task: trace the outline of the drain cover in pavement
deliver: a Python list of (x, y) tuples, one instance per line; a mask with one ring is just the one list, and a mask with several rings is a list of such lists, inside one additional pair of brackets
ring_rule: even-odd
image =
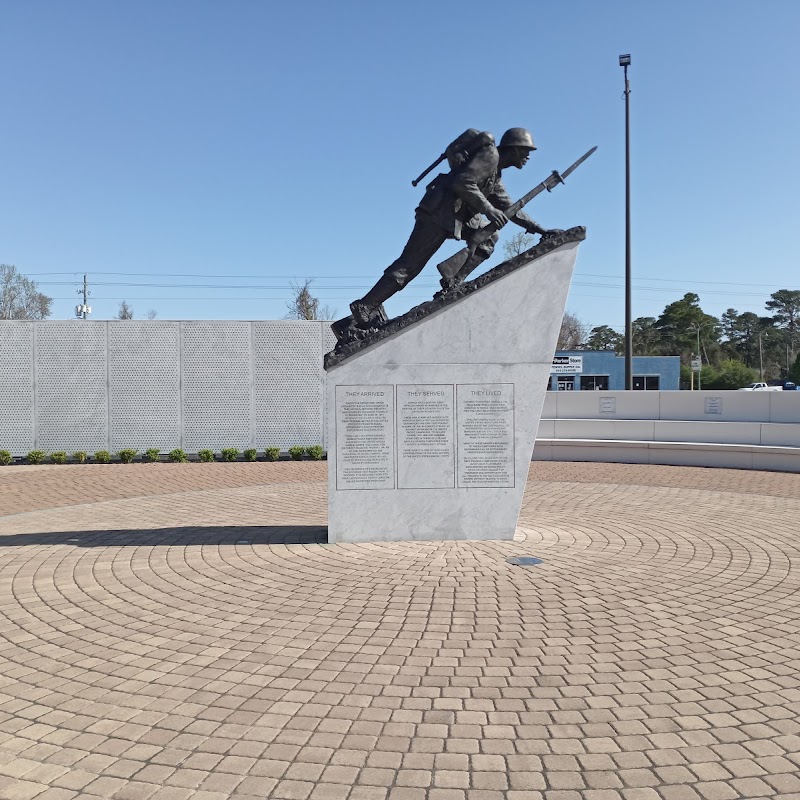
[(509, 564), (521, 566), (531, 566), (543, 563), (542, 559), (530, 556), (521, 556), (519, 557), (513, 557), (506, 559)]

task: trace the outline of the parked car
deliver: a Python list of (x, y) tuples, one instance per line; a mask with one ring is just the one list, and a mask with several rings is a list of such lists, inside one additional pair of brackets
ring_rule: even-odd
[(785, 391), (795, 391), (798, 389), (797, 385), (793, 382), (789, 380), (783, 379), (776, 379), (768, 382), (770, 387), (779, 387)]
[(744, 387), (740, 388), (739, 391), (782, 391), (784, 387), (780, 386), (770, 386), (766, 383), (762, 382), (756, 382)]

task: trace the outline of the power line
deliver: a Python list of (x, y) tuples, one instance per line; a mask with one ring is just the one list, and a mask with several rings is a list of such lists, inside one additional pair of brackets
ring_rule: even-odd
[[(123, 281), (93, 281), (94, 286), (141, 288), (160, 288), (201, 289), (228, 290), (242, 289), (267, 291), (278, 289), (292, 289), (283, 285), (265, 284), (255, 284), (179, 283), (131, 282)], [(354, 285), (344, 284), (320, 287), (317, 291), (360, 291), (368, 284), (361, 284)], [(752, 296), (757, 297), (763, 296), (763, 292), (751, 292), (716, 290), (707, 290), (704, 294), (717, 295)], [(591, 288), (620, 289), (618, 284), (581, 281), (573, 281), (571, 285)], [(640, 290), (674, 293), (675, 289), (671, 287), (665, 287), (645, 286), (637, 283), (636, 288)], [(44, 286), (57, 286), (74, 285), (75, 281), (41, 281)], [(418, 282), (416, 288), (434, 288), (438, 285), (434, 283)], [(722, 283), (716, 285), (728, 285)]]
[[(124, 276), (131, 277), (162, 277), (243, 280), (268, 278), (274, 280), (297, 280), (301, 278), (297, 275), (278, 275), (250, 274), (246, 275), (179, 273), (146, 273), (103, 271), (92, 271), (92, 275)], [(767, 289), (782, 282), (778, 281), (767, 283), (745, 283), (726, 281), (703, 281), (692, 278), (671, 278), (641, 277), (640, 281), (692, 285), (727, 286), (737, 286)], [(337, 275), (335, 279), (328, 276), (317, 276), (303, 277), (302, 280), (319, 281), (362, 279), (372, 281), (367, 275)], [(603, 273), (575, 272), (575, 276), (607, 278), (622, 281), (622, 276)], [(31, 278), (45, 275), (80, 275), (73, 271), (53, 271), (51, 272), (25, 273)], [(58, 281), (40, 281), (49, 285), (59, 285)], [(110, 282), (105, 285), (127, 285), (122, 283)], [(353, 288), (345, 286), (340, 288)], [(647, 287), (655, 289), (658, 287)]]

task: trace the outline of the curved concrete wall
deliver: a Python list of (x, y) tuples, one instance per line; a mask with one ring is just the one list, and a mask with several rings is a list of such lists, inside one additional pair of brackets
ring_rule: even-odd
[(716, 466), (793, 471), (800, 471), (800, 392), (767, 392), (703, 391), (699, 392), (670, 392), (550, 393), (546, 398), (533, 456), (537, 460), (612, 461), (640, 463)]
[(756, 392), (703, 390), (699, 391), (630, 392), (550, 392), (546, 395), (542, 417), (555, 419), (622, 419), (736, 421), (752, 421), (800, 423), (800, 392)]

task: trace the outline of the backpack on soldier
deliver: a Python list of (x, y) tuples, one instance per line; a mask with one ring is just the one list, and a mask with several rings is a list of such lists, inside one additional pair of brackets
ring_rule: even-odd
[(482, 132), (470, 127), (449, 144), (442, 154), (412, 182), (412, 186), (416, 186), (437, 166), (446, 159), (451, 169), (454, 170), (468, 162), (483, 148), (487, 146), (494, 146), (495, 141), (493, 135), (487, 131)]
[(494, 145), (495, 141), (493, 134), (487, 131), (480, 131), (470, 127), (450, 143), (445, 150), (444, 154), (451, 169), (455, 169), (466, 163), (481, 149), (489, 145)]

